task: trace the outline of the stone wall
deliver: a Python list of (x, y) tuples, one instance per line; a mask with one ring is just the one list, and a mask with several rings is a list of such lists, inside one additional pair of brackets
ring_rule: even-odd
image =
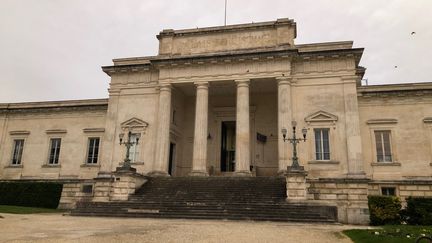
[(110, 196), (109, 201), (127, 201), (130, 195), (134, 194), (136, 190), (140, 188), (146, 181), (147, 183), (147, 178), (139, 174), (134, 173), (130, 172), (117, 172), (114, 174), (115, 178), (111, 185)]
[(381, 195), (381, 189), (385, 187), (388, 188), (395, 188), (395, 193), (401, 200), (403, 204), (405, 204), (406, 198), (411, 196), (416, 197), (432, 197), (432, 180), (403, 180), (399, 181), (395, 180), (396, 181), (373, 181), (369, 183), (368, 191), (369, 195)]
[(84, 181), (68, 182), (63, 184), (63, 188), (58, 208), (61, 209), (71, 209), (75, 208), (77, 203), (81, 201), (92, 201), (94, 194), (92, 189), (91, 192), (84, 192), (83, 187), (83, 186), (87, 185), (91, 185), (93, 189), (94, 185), (94, 182), (90, 180), (89, 180)]
[(309, 202), (337, 206), (338, 210), (338, 221), (342, 223), (357, 224), (366, 224), (369, 222), (368, 199), (367, 201), (369, 179), (338, 179), (307, 179), (308, 193), (307, 198)]

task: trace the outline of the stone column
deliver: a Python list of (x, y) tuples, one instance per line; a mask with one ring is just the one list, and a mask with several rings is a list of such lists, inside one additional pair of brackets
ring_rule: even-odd
[(292, 129), (291, 121), (292, 121), (292, 108), (291, 95), (291, 78), (285, 77), (277, 78), (278, 88), (278, 132), (277, 130), (278, 138), (278, 174), (284, 174), (287, 170), (287, 166), (290, 166), (291, 157), (289, 148), (291, 144), (288, 142), (283, 142), (281, 130), (285, 127), (290, 133)]
[(348, 76), (341, 79), (344, 81), (343, 88), (344, 101), (345, 113), (345, 120), (346, 142), (347, 149), (348, 169), (348, 177), (366, 177), (363, 169), (362, 148), (360, 130), (360, 126), (358, 105), (356, 83), (357, 76)]
[(207, 169), (207, 147), (208, 125), (208, 85), (207, 81), (202, 83), (196, 83), (196, 100), (195, 119), (194, 140), (193, 151), (192, 172), (189, 174), (192, 176), (208, 176)]
[(165, 84), (160, 86), (159, 101), (158, 117), (157, 124), (157, 131), (156, 144), (155, 159), (152, 172), (149, 174), (156, 176), (168, 176), (169, 145), (170, 129), (171, 105), (171, 84)]
[(235, 161), (235, 173), (238, 175), (244, 175), (248, 176), (251, 175), (250, 168), (250, 120), (249, 116), (250, 112), (249, 103), (249, 79), (243, 80), (236, 80), (237, 86), (237, 96), (236, 119), (236, 138)]

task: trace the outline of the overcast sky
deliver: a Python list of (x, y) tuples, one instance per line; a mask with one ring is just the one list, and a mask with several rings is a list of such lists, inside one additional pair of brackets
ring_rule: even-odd
[[(14, 102), (101, 98), (108, 97), (107, 89), (110, 79), (99, 67), (112, 64), (112, 58), (157, 55), (158, 42), (155, 36), (163, 29), (180, 29), (223, 25), (224, 17), (224, 0), (51, 0), (0, 0), (0, 103)], [(304, 43), (353, 40), (355, 47), (364, 47), (365, 51), (361, 63), (367, 69), (365, 77), (369, 79), (369, 84), (381, 84), (432, 81), (432, 63), (430, 57), (432, 53), (432, 0), (364, 0), (360, 1), (342, 0), (228, 0), (228, 24), (233, 24), (274, 20), (285, 17), (293, 19), (297, 22), (297, 44)]]

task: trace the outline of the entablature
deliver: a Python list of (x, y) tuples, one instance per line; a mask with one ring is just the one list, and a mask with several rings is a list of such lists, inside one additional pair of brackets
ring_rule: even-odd
[(88, 100), (82, 100), (60, 101), (38, 102), (29, 102), (17, 103), (1, 104), (0, 109), (0, 114), (30, 114), (51, 113), (68, 112), (72, 113), (80, 111), (106, 111), (108, 107), (108, 99), (90, 99)]
[(360, 102), (364, 103), (383, 102), (387, 100), (392, 100), (393, 104), (416, 102), (414, 103), (421, 103), (425, 102), (430, 103), (432, 100), (432, 82), (427, 82), (425, 83), (396, 84), (386, 85), (380, 85), (362, 86), (357, 88), (357, 93)]

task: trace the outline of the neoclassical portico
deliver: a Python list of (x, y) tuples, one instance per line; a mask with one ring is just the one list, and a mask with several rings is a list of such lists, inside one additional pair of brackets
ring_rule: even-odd
[[(249, 79), (241, 79), (235, 80), (236, 86), (236, 137), (236, 153), (235, 162), (236, 160), (235, 171), (235, 175), (250, 175), (250, 121), (249, 114), (250, 110), (249, 105)], [(209, 87), (208, 82), (199, 82), (194, 84), (196, 85), (196, 98), (195, 121), (194, 134), (193, 153), (192, 170), (190, 175), (204, 176), (208, 175), (207, 168), (207, 148), (208, 126), (208, 91)]]
[[(256, 166), (253, 160), (260, 156), (265, 156), (259, 154), (261, 148), (256, 148), (256, 155), (251, 146), (265, 146), (270, 147), (275, 146), (271, 153), (274, 153), (275, 163), (278, 174), (282, 174), (290, 163), (291, 159), (290, 149), (288, 144), (283, 142), (279, 131), (283, 128), (289, 128), (292, 120), (291, 77), (280, 76), (282, 77), (269, 77), (268, 80), (261, 83), (276, 83), (275, 87), (270, 96), (277, 97), (275, 107), (274, 113), (269, 115), (276, 117), (277, 121), (273, 126), (265, 129), (273, 131), (269, 134), (272, 138), (272, 143), (260, 145), (256, 145), (255, 138), (251, 133), (252, 132), (251, 121), (256, 121), (250, 116), (251, 108), (250, 100), (251, 90), (251, 78), (244, 78), (232, 80), (233, 93), (231, 97), (235, 99), (234, 115), (235, 129), (235, 163), (233, 175), (240, 176), (248, 176), (252, 175), (251, 170), (252, 166)], [(198, 81), (189, 84), (190, 90), (193, 87), (194, 110), (192, 146), (191, 166), (188, 175), (193, 176), (209, 176), (209, 171), (210, 163), (215, 153), (219, 153), (219, 144), (209, 147), (212, 142), (219, 143), (219, 141), (211, 141), (211, 134), (215, 135), (215, 131), (209, 131), (209, 125), (213, 122), (208, 118), (212, 116), (210, 109), (209, 101), (210, 91), (217, 88), (212, 86), (212, 84), (218, 87), (217, 82), (207, 81)], [(155, 156), (156, 160), (151, 174), (156, 175), (168, 175), (169, 151), (170, 136), (167, 132), (170, 128), (171, 92), (174, 84), (166, 84), (159, 87), (159, 101), (157, 138)], [(260, 100), (261, 93), (257, 93), (257, 98)], [(262, 117), (258, 117), (258, 123), (262, 123), (261, 121)], [(255, 92), (259, 92), (260, 88), (255, 87)], [(266, 154), (266, 158), (273, 156), (270, 154)], [(219, 173), (222, 168), (217, 168)], [(258, 130), (255, 132), (262, 132)]]

